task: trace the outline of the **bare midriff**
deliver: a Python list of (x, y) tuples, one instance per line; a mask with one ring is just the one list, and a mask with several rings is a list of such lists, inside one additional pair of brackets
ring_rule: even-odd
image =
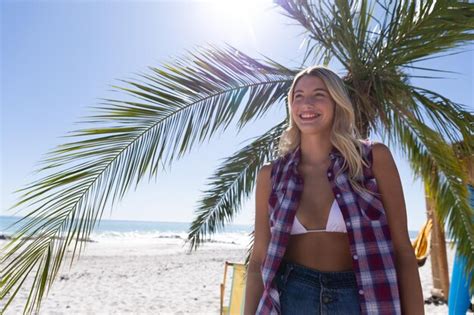
[[(284, 259), (310, 268), (322, 271), (342, 271), (353, 270), (353, 264), (350, 250), (348, 234), (341, 232), (330, 232), (320, 231), (301, 234), (290, 235), (289, 241), (285, 252)], [(328, 220), (329, 212), (334, 199), (334, 194), (327, 176), (328, 165), (320, 169), (312, 168), (307, 168), (299, 164), (299, 172), (304, 180), (304, 188), (299, 203), (298, 208), (296, 212), (300, 222), (309, 230), (318, 229), (324, 229)]]
[(292, 262), (314, 269), (322, 271), (342, 271), (353, 270), (352, 261), (347, 233), (335, 232), (312, 232), (304, 234), (291, 235), (289, 241), (284, 257), (285, 260)]

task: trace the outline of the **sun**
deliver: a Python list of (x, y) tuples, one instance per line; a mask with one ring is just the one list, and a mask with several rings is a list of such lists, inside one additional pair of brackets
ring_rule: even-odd
[(207, 3), (210, 3), (212, 12), (212, 19), (222, 21), (221, 23), (224, 23), (227, 30), (231, 30), (230, 35), (235, 37), (242, 36), (247, 36), (256, 48), (259, 44), (255, 32), (255, 24), (261, 22), (265, 14), (276, 7), (275, 0), (208, 0)]

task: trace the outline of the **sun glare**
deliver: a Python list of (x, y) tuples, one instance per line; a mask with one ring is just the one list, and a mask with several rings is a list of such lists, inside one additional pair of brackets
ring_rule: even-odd
[(225, 14), (226, 16), (242, 18), (247, 17), (254, 17), (256, 13), (261, 12), (264, 10), (269, 9), (273, 4), (273, 0), (209, 0), (213, 5), (215, 11), (219, 14)]
[(211, 3), (213, 18), (224, 21), (227, 28), (231, 28), (234, 35), (241, 34), (246, 34), (253, 43), (257, 46), (257, 41), (254, 29), (254, 25), (260, 21), (265, 13), (275, 7), (274, 0), (210, 0), (206, 2)]

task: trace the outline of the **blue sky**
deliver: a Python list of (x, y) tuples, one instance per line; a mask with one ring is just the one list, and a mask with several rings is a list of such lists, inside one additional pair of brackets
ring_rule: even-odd
[[(129, 99), (124, 93), (114, 91), (110, 85), (128, 86), (118, 79), (140, 80), (139, 73), (151, 73), (147, 67), (160, 65), (187, 54), (186, 50), (209, 43), (223, 46), (225, 42), (256, 58), (264, 55), (290, 67), (298, 66), (303, 56), (301, 29), (280, 13), (280, 9), (270, 9), (268, 1), (251, 3), (245, 1), (179, 1), (1, 1), (1, 147), (1, 214), (8, 215), (6, 211), (19, 197), (12, 192), (39, 178), (33, 173), (44, 154), (69, 139), (61, 138), (68, 132), (83, 127), (75, 123), (93, 112), (89, 107), (99, 105), (101, 98)], [(234, 128), (193, 149), (191, 153), (175, 163), (169, 171), (158, 176), (157, 182), (144, 180), (136, 190), (131, 189), (123, 200), (110, 212), (107, 208), (102, 219), (119, 219), (190, 222), (194, 217), (194, 210), (207, 187), (207, 180), (223, 159), (248, 142), (249, 138), (259, 135), (281, 120), (285, 115), (283, 106), (277, 106), (263, 119), (250, 125), (237, 135)], [(458, 72), (458, 74), (447, 74), (443, 80), (413, 79), (415, 84), (438, 92), (456, 102), (472, 106), (474, 97), (473, 80), (473, 52), (429, 60), (416, 65)], [(413, 177), (407, 162), (395, 148), (391, 147), (402, 181), (408, 215), (409, 230), (418, 230), (426, 218), (423, 186), (420, 180)], [(232, 221), (238, 224), (254, 224), (254, 197), (252, 194)], [(380, 135), (374, 134), (370, 139), (381, 141)], [(333, 69), (342, 74), (336, 64)]]

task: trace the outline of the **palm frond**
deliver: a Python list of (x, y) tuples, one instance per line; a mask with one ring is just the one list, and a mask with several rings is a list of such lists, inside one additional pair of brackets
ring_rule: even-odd
[[(440, 135), (445, 137), (447, 142), (455, 143), (464, 139), (469, 139), (473, 133), (474, 115), (469, 111), (467, 106), (453, 102), (447, 98), (433, 91), (419, 87), (412, 87), (411, 91), (416, 101), (423, 105), (423, 111), (424, 115), (416, 118), (426, 125), (434, 125), (436, 130)], [(471, 151), (472, 147), (466, 146), (465, 149)], [(424, 117), (429, 118), (426, 122)]]
[[(60, 145), (48, 154), (38, 172), (51, 172), (16, 192), (24, 192), (13, 208), (28, 206), (33, 209), (22, 219), (15, 223), (18, 229), (2, 250), (0, 278), (0, 300), (4, 301), (3, 310), (10, 304), (30, 273), (36, 274), (23, 312), (38, 311), (43, 297), (52, 285), (64, 258), (67, 247), (75, 240), (71, 264), (79, 247), (78, 255), (105, 209), (122, 199), (133, 183), (137, 187), (147, 173), (150, 178), (197, 145), (223, 131), (234, 121), (239, 131), (251, 121), (263, 117), (273, 105), (283, 100), (296, 72), (272, 60), (258, 61), (229, 45), (222, 49), (212, 45), (188, 51), (188, 55), (157, 67), (150, 67), (151, 74), (140, 74), (145, 81), (123, 80), (129, 87), (112, 86), (131, 96), (131, 101), (104, 99), (97, 113), (80, 122), (93, 126), (73, 131), (67, 136), (82, 139)], [(458, 241), (460, 252), (468, 257), (467, 269), (473, 270), (473, 248), (472, 210), (467, 203), (467, 191), (462, 182), (466, 177), (447, 142), (463, 139), (465, 152), (472, 153), (473, 116), (468, 110), (433, 91), (410, 85), (410, 77), (403, 69), (418, 69), (411, 64), (446, 54), (474, 39), (474, 4), (447, 0), (431, 1), (376, 1), (370, 5), (368, 1), (309, 1), (277, 0), (284, 13), (302, 27), (307, 46), (302, 65), (311, 57), (327, 64), (334, 58), (348, 71), (344, 79), (353, 100), (357, 117), (357, 125), (363, 136), (381, 127), (405, 151), (416, 174), (422, 175), (435, 201), (440, 219), (447, 222), (454, 239)], [(211, 234), (231, 220), (252, 189), (257, 169), (270, 158), (270, 151), (282, 129), (282, 122), (226, 160), (211, 179), (211, 189), (202, 199), (189, 232), (190, 247), (196, 249), (207, 234)], [(373, 15), (377, 4), (384, 13), (383, 20)]]
[(390, 64), (401, 65), (420, 60), (425, 57), (429, 56), (462, 46), (474, 39), (474, 34), (471, 32), (474, 27), (474, 4), (465, 2), (446, 0), (436, 1), (414, 1), (394, 2), (393, 7), (390, 13), (390, 22), (383, 26), (384, 34), (384, 45), (379, 45), (383, 48), (378, 56), (383, 61)]
[[(436, 208), (435, 214), (440, 221), (441, 226), (445, 226), (446, 221), (448, 225), (448, 229), (453, 239), (458, 245), (457, 250), (467, 258), (466, 270), (467, 274), (474, 269), (474, 224), (472, 220), (474, 213), (468, 201), (468, 190), (466, 185), (467, 179), (467, 174), (463, 172), (462, 166), (456, 156), (452, 146), (444, 141), (439, 134), (429, 128), (409, 113), (402, 109), (392, 111), (395, 128), (383, 130), (391, 137), (397, 138), (401, 145), (402, 151), (408, 158), (415, 174), (422, 177), (429, 195), (434, 201)], [(473, 149), (472, 137), (465, 139), (467, 147)], [(474, 293), (474, 283), (470, 283), (470, 290)]]
[(190, 250), (195, 249), (204, 241), (206, 235), (215, 233), (219, 229), (224, 227), (225, 223), (231, 222), (233, 216), (237, 214), (242, 203), (242, 197), (248, 197), (254, 187), (256, 174), (262, 165), (274, 158), (278, 139), (284, 129), (285, 122), (281, 122), (259, 137), (226, 159), (211, 177), (209, 185), (211, 188), (207, 190), (198, 207), (195, 211), (196, 216), (189, 229), (187, 242), (189, 242)]
[[(163, 164), (172, 162), (191, 150), (197, 141), (201, 143), (223, 130), (234, 120), (240, 129), (252, 120), (263, 116), (273, 104), (278, 103), (286, 93), (292, 78), (287, 69), (280, 69), (263, 64), (251, 58), (238, 50), (229, 46), (223, 49), (212, 47), (197, 50), (186, 57), (164, 65), (162, 69), (151, 67), (152, 75), (143, 75), (147, 82), (122, 81), (130, 84), (132, 88), (113, 86), (142, 101), (125, 101), (105, 99), (104, 106), (98, 107), (99, 113), (89, 117), (94, 126), (73, 131), (68, 137), (84, 137), (84, 139), (60, 145), (46, 156), (38, 173), (47, 171), (51, 173), (15, 192), (23, 192), (19, 201), (11, 209), (23, 205), (33, 207), (26, 216), (16, 222), (17, 229), (10, 242), (5, 245), (0, 262), (2, 266), (0, 300), (8, 298), (7, 307), (30, 272), (37, 266), (36, 273), (24, 312), (32, 312), (35, 306), (38, 311), (43, 296), (56, 277), (68, 246), (75, 240), (71, 261), (72, 266), (77, 250), (80, 254), (87, 239), (107, 206), (111, 207), (124, 196), (134, 182), (137, 187), (147, 172), (150, 177), (156, 176)], [(238, 109), (242, 109), (242, 113), (238, 116)]]
[[(471, 32), (474, 26), (474, 4), (470, 3), (447, 0), (429, 1), (392, 1), (388, 2), (372, 1), (371, 6), (369, 0), (345, 1), (307, 1), (277, 0), (276, 2), (283, 10), (283, 14), (301, 25), (307, 33), (306, 40), (307, 48), (304, 60), (309, 57), (311, 51), (317, 51), (321, 45), (325, 49), (324, 53), (330, 60), (333, 55), (347, 70), (359, 71), (369, 65), (374, 68), (382, 69), (387, 66), (404, 66), (411, 62), (420, 61), (435, 54), (444, 52), (449, 49), (460, 47), (474, 39), (474, 34)], [(378, 5), (380, 11), (384, 12), (383, 21), (373, 14)]]

